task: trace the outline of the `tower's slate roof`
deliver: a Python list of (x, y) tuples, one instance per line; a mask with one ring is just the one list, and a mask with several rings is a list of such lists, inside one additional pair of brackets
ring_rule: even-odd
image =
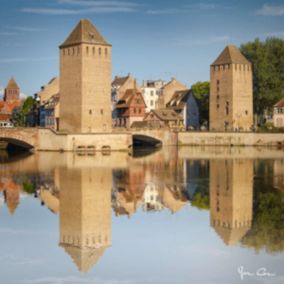
[(6, 89), (19, 89), (19, 87), (16, 82), (14, 78), (11, 78), (8, 83)]
[(250, 64), (250, 63), (244, 56), (236, 46), (232, 45), (229, 45), (225, 47), (225, 48), (217, 58), (212, 64), (213, 65), (217, 65), (230, 64), (234, 63), (235, 64)]
[(61, 48), (79, 44), (84, 43), (91, 44), (110, 45), (103, 37), (98, 31), (94, 25), (87, 19), (81, 19), (80, 21), (68, 37), (60, 47)]

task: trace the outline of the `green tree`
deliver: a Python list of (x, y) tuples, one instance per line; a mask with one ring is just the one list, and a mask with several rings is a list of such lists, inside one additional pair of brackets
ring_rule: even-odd
[(12, 120), (15, 126), (19, 126), (21, 127), (25, 126), (26, 119), (27, 115), (31, 112), (34, 107), (35, 103), (35, 101), (33, 97), (30, 96), (26, 98), (19, 108), (14, 109), (12, 113)]
[(210, 83), (207, 81), (203, 81), (205, 82), (198, 82), (192, 85), (191, 87), (193, 94), (197, 101), (199, 109), (199, 119), (200, 125), (207, 123), (208, 123), (209, 119), (209, 99), (210, 87)]
[(273, 38), (269, 38), (263, 42), (258, 39), (241, 45), (240, 50), (253, 65), (253, 87), (254, 109), (254, 113), (261, 115), (266, 111), (271, 113), (273, 105), (284, 96), (284, 41), (281, 39)]

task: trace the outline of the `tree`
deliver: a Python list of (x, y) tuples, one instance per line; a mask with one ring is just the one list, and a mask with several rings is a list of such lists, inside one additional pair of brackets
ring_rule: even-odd
[(199, 119), (200, 125), (207, 123), (208, 123), (209, 119), (209, 99), (210, 87), (210, 83), (207, 81), (203, 81), (205, 82), (198, 82), (192, 85), (191, 87), (193, 94), (197, 101), (199, 109)]
[(240, 49), (244, 56), (253, 64), (253, 89), (254, 109), (254, 113), (261, 115), (266, 112), (271, 112), (274, 104), (279, 100), (284, 97), (284, 41), (281, 39), (273, 38), (269, 38), (263, 42), (258, 39), (241, 45)]
[(35, 105), (35, 101), (33, 97), (30, 96), (26, 98), (19, 108), (14, 109), (12, 113), (12, 122), (13, 122), (15, 126), (19, 126), (21, 127), (25, 126), (26, 122), (26, 117), (30, 114), (33, 109)]

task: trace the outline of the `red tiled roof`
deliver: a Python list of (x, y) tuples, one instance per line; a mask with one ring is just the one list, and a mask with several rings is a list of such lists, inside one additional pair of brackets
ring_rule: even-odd
[(8, 102), (0, 101), (0, 114), (11, 114), (13, 110), (14, 109), (20, 106), (21, 102), (20, 100), (16, 101)]
[(128, 89), (123, 96), (118, 102), (116, 105), (116, 108), (128, 108), (130, 106), (133, 99), (138, 93), (140, 97), (145, 107), (146, 105), (144, 99), (141, 93), (135, 89)]
[(275, 104), (274, 107), (284, 107), (284, 98), (282, 99)]

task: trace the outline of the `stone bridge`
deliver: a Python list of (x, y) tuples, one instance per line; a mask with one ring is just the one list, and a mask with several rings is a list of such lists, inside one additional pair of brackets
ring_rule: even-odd
[(38, 129), (36, 128), (0, 128), (0, 141), (6, 142), (17, 147), (23, 148), (26, 149), (38, 148)]
[(146, 146), (169, 145), (177, 145), (177, 134), (169, 131), (157, 130), (146, 130), (118, 131), (116, 130), (112, 133), (97, 133), (91, 134), (87, 133), (81, 134), (69, 134), (57, 133), (49, 129), (35, 128), (0, 128), (0, 147), (3, 141), (8, 143), (16, 148), (20, 147), (26, 149), (57, 151), (73, 151), (79, 148), (82, 149), (95, 149), (99, 151), (107, 147), (111, 150), (128, 150), (130, 146)]

